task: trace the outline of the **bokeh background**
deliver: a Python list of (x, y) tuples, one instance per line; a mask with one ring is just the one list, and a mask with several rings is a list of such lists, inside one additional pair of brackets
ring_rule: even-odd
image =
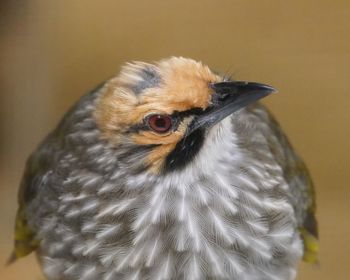
[(16, 193), (26, 158), (39, 142), (55, 125), (69, 106), (85, 92), (103, 80), (118, 72), (121, 64), (131, 60), (151, 61), (174, 55), (180, 55), (204, 61), (214, 69), (232, 74), (235, 78), (269, 83), (279, 89), (279, 94), (269, 97), (265, 102), (278, 118), (296, 148), (303, 156), (312, 172), (317, 190), (318, 215), (321, 243), (320, 264), (317, 268), (302, 264), (298, 279), (349, 279), (350, 249), (350, 170), (350, 2), (346, 0), (285, 1), (273, 0), (183, 0), (171, 1), (165, 0), (129, 1), (113, 0), (21, 1), (1, 0), (0, 5), (0, 241), (0, 279), (43, 279), (34, 256), (28, 257), (9, 267), (3, 265), (11, 250), (12, 244), (12, 231), (16, 206)]

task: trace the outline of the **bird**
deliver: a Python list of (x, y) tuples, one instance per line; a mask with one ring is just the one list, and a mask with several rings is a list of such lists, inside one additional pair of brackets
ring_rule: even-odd
[(28, 159), (18, 194), (18, 208), (15, 225), (14, 248), (10, 263), (35, 251), (46, 279), (70, 280), (75, 279), (92, 280), (137, 279), (166, 280), (182, 279), (191, 280), (211, 279), (268, 280), (296, 279), (299, 262), (317, 263), (319, 249), (314, 188), (307, 168), (300, 156), (295, 152), (281, 128), (270, 112), (259, 100), (275, 92), (274, 88), (262, 83), (239, 81), (211, 70), (207, 65), (189, 58), (171, 57), (150, 63), (136, 61), (125, 64), (117, 74), (83, 96), (65, 115), (58, 125), (39, 145)]

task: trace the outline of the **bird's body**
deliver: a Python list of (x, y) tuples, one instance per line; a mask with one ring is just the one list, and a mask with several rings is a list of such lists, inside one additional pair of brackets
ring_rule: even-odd
[[(148, 64), (130, 65), (117, 80), (110, 81), (84, 97), (67, 114), (56, 130), (48, 136), (29, 160), (19, 196), (20, 206), (17, 221), (15, 254), (19, 257), (36, 248), (45, 274), (50, 279), (160, 279), (240, 279), (244, 280), (295, 279), (297, 264), (305, 251), (311, 261), (316, 249), (304, 242), (317, 233), (313, 212), (312, 186), (303, 163), (293, 151), (282, 131), (266, 109), (257, 103), (249, 105), (203, 130), (195, 124), (206, 110), (215, 103), (209, 90), (199, 98), (195, 96), (210, 82), (223, 83), (221, 79), (199, 63), (181, 58), (173, 58), (159, 64), (158, 69)], [(160, 111), (172, 116), (173, 129), (165, 132), (149, 131), (144, 122), (133, 122), (140, 118), (148, 121), (154, 115), (144, 114), (144, 110), (153, 113), (165, 104)], [(169, 92), (178, 90), (167, 81), (173, 70), (177, 79), (183, 81), (178, 94), (170, 98)], [(153, 100), (150, 92), (162, 87), (168, 89), (168, 96), (158, 96)], [(118, 102), (115, 94), (130, 98), (128, 90), (137, 96), (132, 102)], [(163, 118), (161, 122), (149, 122), (151, 128), (164, 127)], [(187, 83), (191, 78), (204, 80), (204, 82)], [(163, 104), (150, 105), (155, 100), (162, 100)], [(182, 75), (188, 67), (192, 72)], [(168, 74), (157, 76), (163, 70)], [(130, 121), (135, 112), (140, 112)], [(125, 83), (120, 91), (121, 81)]]

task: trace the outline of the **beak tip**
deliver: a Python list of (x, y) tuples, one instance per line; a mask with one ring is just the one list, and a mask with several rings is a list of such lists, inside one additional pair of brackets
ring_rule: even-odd
[(267, 86), (269, 91), (270, 91), (271, 94), (275, 94), (279, 92), (278, 89), (275, 88), (270, 86)]
[(250, 83), (253, 85), (255, 85), (258, 90), (260, 90), (264, 91), (268, 94), (273, 94), (278, 93), (278, 90), (275, 88), (266, 84), (254, 83)]

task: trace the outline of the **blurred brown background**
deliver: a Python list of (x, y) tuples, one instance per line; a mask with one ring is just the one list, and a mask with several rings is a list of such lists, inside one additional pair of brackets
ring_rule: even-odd
[(279, 93), (265, 100), (290, 137), (291, 141), (307, 162), (313, 175), (317, 190), (318, 213), (321, 241), (320, 268), (303, 265), (298, 279), (349, 279), (348, 268), (350, 261), (350, 189), (350, 154), (349, 149), (350, 129), (350, 2), (338, 0), (293, 1), (201, 0), (94, 1), (82, 0), (58, 1), (2, 1), (0, 3), (0, 209), (0, 279), (43, 279), (33, 255), (9, 267), (2, 266), (12, 247), (12, 230), (16, 206), (16, 194), (25, 159), (38, 143), (55, 125), (71, 104), (82, 94), (100, 82), (117, 72), (123, 62), (133, 60), (151, 61), (173, 55), (180, 55), (204, 61), (214, 69), (231, 73), (235, 78), (264, 82), (279, 88)]

